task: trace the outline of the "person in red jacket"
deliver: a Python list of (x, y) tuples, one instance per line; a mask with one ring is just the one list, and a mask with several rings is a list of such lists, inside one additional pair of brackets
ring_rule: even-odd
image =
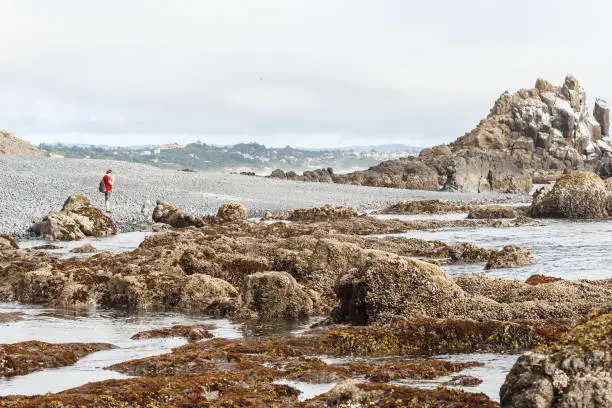
[(105, 186), (105, 208), (107, 213), (111, 213), (110, 208), (110, 203), (113, 190), (113, 187), (115, 179), (111, 169), (110, 169), (106, 171), (106, 173), (103, 178)]

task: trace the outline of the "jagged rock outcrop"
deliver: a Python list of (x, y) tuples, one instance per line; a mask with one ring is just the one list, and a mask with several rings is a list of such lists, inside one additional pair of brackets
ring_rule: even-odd
[(62, 241), (78, 240), (88, 237), (101, 237), (117, 234), (117, 228), (113, 221), (100, 210), (92, 205), (89, 199), (82, 195), (73, 195), (68, 198), (59, 212), (51, 212), (39, 222), (30, 227), (31, 232), (45, 239), (64, 240)]
[(12, 135), (9, 131), (0, 130), (0, 155), (23, 156), (41, 155), (43, 153), (37, 149), (29, 143)]
[(607, 207), (609, 196), (606, 188), (606, 184), (598, 175), (588, 172), (578, 171), (561, 176), (550, 191), (540, 190), (534, 194), (533, 202), (529, 210), (530, 216), (538, 218), (562, 218), (595, 219), (605, 218), (608, 216)]
[(575, 327), (556, 344), (549, 347), (541, 347), (520, 357), (508, 375), (500, 391), (501, 403), (502, 408), (549, 408), (608, 407), (612, 406), (612, 314), (608, 308), (607, 312), (598, 315)]
[(442, 189), (450, 191), (459, 190), (518, 192), (527, 192), (531, 189), (533, 176), (556, 179), (564, 169), (596, 171), (604, 177), (612, 176), (612, 138), (609, 133), (609, 109), (605, 100), (597, 99), (592, 116), (589, 110), (585, 92), (575, 77), (568, 75), (561, 86), (554, 86), (541, 78), (537, 80), (534, 89), (519, 89), (516, 93), (504, 92), (494, 104), (488, 115), (471, 131), (451, 143), (423, 149), (418, 158), (405, 158), (384, 162), (367, 170), (341, 175), (333, 174), (323, 170), (299, 176), (292, 172), (275, 171), (271, 177), (308, 181), (332, 181), (336, 183), (399, 188), (435, 190)]
[(528, 170), (544, 169), (549, 170), (592, 168), (594, 162), (606, 157), (612, 157), (612, 140), (609, 136), (609, 110), (604, 100), (596, 100), (593, 117), (589, 112), (586, 99), (586, 94), (576, 79), (570, 75), (566, 77), (562, 86), (557, 87), (541, 79), (536, 80), (535, 88), (520, 90), (512, 94), (506, 92), (496, 101), (487, 118), (480, 122), (476, 128), (451, 144), (450, 149), (454, 154), (465, 149), (481, 151), (512, 159), (520, 168)]

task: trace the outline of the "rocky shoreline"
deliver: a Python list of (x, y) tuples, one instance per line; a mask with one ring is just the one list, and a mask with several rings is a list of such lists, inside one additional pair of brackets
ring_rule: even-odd
[(5, 203), (0, 214), (0, 234), (8, 234), (16, 238), (29, 238), (27, 231), (35, 221), (39, 221), (51, 211), (58, 211), (68, 196), (82, 194), (90, 199), (94, 207), (103, 209), (103, 195), (98, 192), (98, 183), (107, 168), (112, 168), (117, 180), (116, 192), (113, 198), (112, 218), (121, 233), (150, 228), (150, 216), (157, 200), (174, 203), (190, 213), (200, 216), (216, 214), (218, 207), (224, 203), (235, 201), (243, 203), (249, 210), (249, 217), (262, 217), (266, 211), (285, 211), (300, 208), (316, 207), (328, 204), (354, 207), (360, 212), (373, 211), (404, 200), (436, 199), (461, 203), (500, 200), (524, 202), (531, 198), (526, 195), (510, 195), (485, 192), (481, 194), (456, 192), (451, 194), (444, 192), (407, 190), (313, 183), (288, 182), (256, 177), (205, 173), (188, 173), (117, 161), (76, 159), (56, 159), (40, 157), (20, 157), (0, 156), (0, 182), (7, 187), (0, 190), (0, 199)]
[[(477, 275), (450, 275), (438, 265), (445, 263), (480, 263), (489, 268), (521, 266), (536, 262), (527, 249), (511, 245), (495, 251), (466, 242), (451, 244), (414, 238), (379, 236), (430, 228), (481, 228), (518, 229), (539, 224), (524, 215), (599, 218), (608, 215), (609, 187), (596, 176), (579, 172), (563, 176), (552, 188), (539, 192), (530, 208), (471, 207), (436, 202), (400, 203), (393, 212), (470, 211), (473, 218), (449, 221), (381, 219), (341, 206), (301, 208), (269, 214), (267, 223), (249, 219), (248, 206), (227, 202), (211, 215), (193, 213), (161, 200), (151, 212), (159, 232), (146, 238), (136, 250), (116, 254), (102, 253), (80, 258), (61, 259), (41, 250), (20, 248), (9, 236), (0, 239), (0, 302), (17, 302), (78, 310), (101, 308), (140, 312), (167, 310), (246, 321), (281, 321), (320, 316), (327, 317), (310, 330), (293, 337), (270, 336), (235, 339), (211, 338), (210, 326), (175, 326), (135, 334), (138, 339), (180, 335), (191, 342), (166, 354), (114, 364), (106, 368), (137, 377), (93, 383), (59, 393), (32, 397), (12, 396), (0, 398), (0, 407), (67, 406), (187, 406), (388, 407), (403, 406), (430, 407), (433, 400), (441, 407), (467, 406), (486, 407), (500, 406), (485, 395), (446, 388), (427, 390), (397, 384), (406, 379), (429, 379), (458, 374), (466, 368), (479, 366), (479, 361), (454, 362), (430, 356), (479, 352), (514, 353), (536, 350), (520, 359), (502, 389), (502, 407), (536, 406), (540, 398), (594, 401), (598, 404), (609, 402), (608, 386), (612, 280), (568, 280), (536, 275), (525, 282)], [(284, 380), (312, 384), (335, 383), (333, 390), (306, 401), (299, 401), (299, 391)], [(457, 377), (449, 383), (478, 383), (478, 378)], [(355, 361), (325, 362), (330, 357), (359, 357)], [(67, 207), (82, 209), (83, 200), (72, 198)], [(564, 361), (581, 357), (581, 365), (575, 367)], [(555, 368), (542, 373), (541, 364)], [(524, 378), (537, 384), (529, 389)], [(96, 223), (106, 232), (106, 223)]]

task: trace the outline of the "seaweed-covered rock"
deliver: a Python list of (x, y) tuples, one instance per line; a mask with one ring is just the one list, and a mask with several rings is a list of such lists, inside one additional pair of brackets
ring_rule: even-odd
[(309, 296), (307, 291), (302, 285), (298, 284), (292, 276), (285, 272), (259, 272), (246, 277), (245, 287), (243, 293), (245, 306), (251, 310), (257, 312), (258, 316), (263, 319), (284, 318), (295, 318), (313, 315), (314, 304), (312, 300)]
[(606, 218), (608, 214), (607, 209), (607, 198), (606, 185), (597, 174), (587, 172), (578, 171), (561, 176), (549, 192), (541, 191), (534, 194), (534, 199), (529, 211), (530, 215), (537, 218), (562, 218), (595, 219)]
[(573, 328), (555, 345), (540, 348), (521, 356), (508, 375), (500, 391), (501, 403), (502, 408), (549, 408), (608, 407), (612, 406), (612, 313), (608, 312), (592, 318)]
[(292, 221), (300, 221), (313, 222), (329, 220), (348, 219), (355, 217), (357, 217), (358, 214), (355, 208), (329, 205), (324, 205), (326, 206), (303, 209), (297, 209), (290, 212), (288, 219)]
[(220, 206), (218, 210), (217, 217), (225, 221), (238, 221), (247, 219), (247, 209), (243, 204), (239, 203), (227, 203)]
[(514, 218), (518, 216), (520, 211), (515, 208), (507, 206), (493, 205), (495, 206), (477, 206), (471, 207), (470, 211), (467, 218), (470, 219), (489, 219), (510, 218)]
[(437, 200), (414, 200), (410, 201), (403, 201), (388, 207), (381, 211), (382, 214), (393, 214), (410, 215), (427, 213), (425, 214), (440, 214), (462, 212), (466, 212), (470, 211), (470, 207), (465, 205), (460, 205), (448, 202)]
[(20, 343), (8, 344), (0, 344), (0, 378), (26, 374), (48, 368), (67, 366), (73, 364), (81, 358), (96, 351), (112, 349), (114, 347), (110, 344), (102, 343), (76, 343), (54, 344), (37, 341), (29, 341)]
[(237, 289), (227, 281), (204, 274), (196, 274), (188, 277), (189, 278), (182, 288), (180, 301), (178, 305), (181, 309), (210, 314), (217, 316), (226, 316), (239, 308), (241, 303), (241, 298)]
[(535, 262), (528, 249), (519, 247), (515, 245), (505, 245), (501, 251), (493, 251), (490, 256), (485, 268), (487, 269), (506, 268), (525, 266), (534, 264)]
[(67, 241), (82, 239), (86, 237), (100, 237), (117, 234), (117, 228), (113, 221), (100, 210), (97, 208), (93, 207), (89, 199), (82, 195), (73, 195), (66, 200), (61, 211), (57, 212), (51, 212), (39, 222), (34, 224), (30, 229), (31, 232), (46, 239), (54, 239)]

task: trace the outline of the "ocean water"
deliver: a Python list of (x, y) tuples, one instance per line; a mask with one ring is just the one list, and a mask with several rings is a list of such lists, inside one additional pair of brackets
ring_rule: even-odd
[[(385, 235), (390, 236), (419, 238), (427, 240), (440, 240), (446, 243), (469, 242), (481, 247), (498, 250), (509, 244), (513, 244), (529, 249), (536, 260), (536, 264), (527, 267), (484, 270), (484, 263), (448, 265), (442, 267), (451, 274), (481, 274), (494, 277), (523, 280), (534, 274), (541, 274), (573, 280), (584, 279), (612, 279), (612, 222), (607, 220), (603, 221), (574, 221), (545, 219), (542, 226), (498, 228), (454, 228), (426, 231), (411, 231), (407, 233)], [(403, 215), (394, 218), (404, 219)]]

